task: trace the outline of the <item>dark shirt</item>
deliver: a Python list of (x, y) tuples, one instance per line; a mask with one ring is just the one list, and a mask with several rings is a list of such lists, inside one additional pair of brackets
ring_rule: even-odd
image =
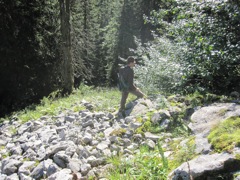
[(134, 73), (133, 69), (128, 66), (124, 67), (124, 73), (122, 74), (125, 81), (128, 83), (129, 87), (129, 91), (135, 91), (136, 89), (136, 88), (133, 82), (134, 77)]

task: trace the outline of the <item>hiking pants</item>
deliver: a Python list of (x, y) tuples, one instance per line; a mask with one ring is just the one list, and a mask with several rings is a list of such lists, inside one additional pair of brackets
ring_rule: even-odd
[(138, 89), (131, 91), (123, 91), (122, 94), (120, 106), (120, 110), (125, 110), (125, 106), (126, 102), (129, 92), (135, 95), (136, 96), (138, 97), (136, 98), (141, 98), (145, 95)]

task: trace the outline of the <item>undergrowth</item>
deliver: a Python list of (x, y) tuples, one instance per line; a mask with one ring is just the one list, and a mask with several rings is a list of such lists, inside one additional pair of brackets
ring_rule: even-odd
[(117, 156), (112, 157), (108, 159), (108, 162), (112, 164), (113, 168), (108, 172), (107, 177), (108, 179), (115, 180), (124, 180), (122, 179), (133, 180), (137, 179), (139, 180), (143, 180), (147, 179), (152, 180), (165, 180), (167, 179), (168, 169), (168, 164), (167, 160), (164, 156), (164, 154), (160, 144), (159, 143), (157, 147), (154, 151), (150, 151), (148, 147), (144, 146), (140, 146), (140, 151), (134, 157), (130, 159), (125, 158), (122, 153)]

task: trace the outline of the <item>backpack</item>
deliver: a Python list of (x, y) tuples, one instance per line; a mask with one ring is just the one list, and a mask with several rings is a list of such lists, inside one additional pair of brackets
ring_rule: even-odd
[(123, 69), (122, 67), (119, 71), (118, 76), (118, 87), (119, 91), (127, 91), (129, 88), (128, 82), (124, 79), (125, 68), (126, 68), (125, 66)]

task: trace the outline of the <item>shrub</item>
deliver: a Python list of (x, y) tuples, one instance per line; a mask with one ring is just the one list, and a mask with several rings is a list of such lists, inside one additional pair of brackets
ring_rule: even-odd
[(143, 45), (136, 40), (138, 47), (135, 52), (139, 58), (139, 65), (137, 65), (135, 71), (136, 77), (136, 81), (137, 85), (143, 89), (143, 90), (149, 94), (155, 94), (160, 92), (158, 91), (167, 92), (173, 91), (174, 87), (177, 85), (181, 78), (182, 73), (182, 69), (179, 59), (182, 53), (179, 50), (181, 49), (167, 38), (159, 37), (155, 36), (154, 41), (147, 43)]

